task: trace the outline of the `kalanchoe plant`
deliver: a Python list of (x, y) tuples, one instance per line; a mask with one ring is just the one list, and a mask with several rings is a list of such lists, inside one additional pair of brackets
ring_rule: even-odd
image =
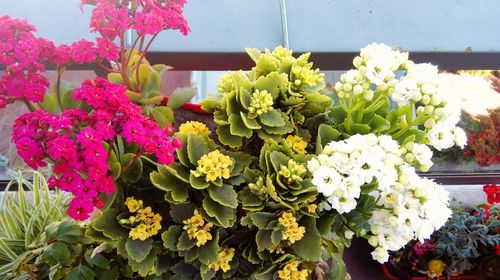
[(262, 139), (278, 139), (287, 134), (294, 132), (308, 133), (303, 129), (307, 124), (305, 120), (323, 114), (331, 103), (331, 99), (324, 95), (325, 82), (323, 73), (319, 73), (319, 69), (312, 69), (312, 63), (308, 61), (310, 53), (308, 53), (296, 58), (292, 56), (292, 52), (282, 47), (278, 47), (272, 51), (267, 50), (263, 53), (255, 49), (245, 49), (256, 65), (250, 72), (229, 72), (222, 77), (218, 86), (218, 91), (221, 96), (220, 100), (206, 100), (202, 102), (203, 108), (208, 111), (214, 113), (214, 121), (219, 125), (217, 132), (220, 142), (233, 148), (243, 146), (243, 139), (248, 139), (245, 143), (252, 141), (252, 137), (257, 136)]

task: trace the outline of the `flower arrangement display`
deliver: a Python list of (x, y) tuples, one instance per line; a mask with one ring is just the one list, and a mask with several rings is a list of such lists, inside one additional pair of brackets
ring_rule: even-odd
[[(262, 52), (255, 49), (245, 50), (256, 65), (249, 71), (230, 71), (219, 80), (217, 97), (202, 101), (202, 108), (213, 116), (217, 129), (211, 131), (205, 123), (193, 120), (180, 124), (174, 132), (174, 110), (192, 97), (190, 90), (175, 91), (165, 106), (161, 93), (161, 75), (170, 68), (164, 65), (152, 65), (144, 58), (155, 37), (164, 29), (175, 29), (186, 35), (190, 31), (181, 12), (186, 1), (85, 0), (81, 3), (93, 5), (90, 28), (99, 35), (95, 43), (84, 40), (68, 45), (57, 46), (34, 35), (34, 27), (23, 21), (5, 17), (0, 18), (1, 64), (7, 66), (0, 82), (0, 94), (3, 106), (16, 101), (24, 102), (31, 111), (16, 119), (13, 140), (21, 156), (33, 168), (50, 166), (49, 186), (71, 193), (68, 214), (75, 220), (86, 220), (86, 224), (65, 221), (46, 228), (48, 253), (40, 249), (41, 258), (23, 260), (34, 265), (34, 274), (50, 269), (57, 270), (55, 280), (82, 274), (101, 279), (154, 279), (346, 279), (347, 273), (341, 254), (355, 236), (367, 239), (374, 248), (372, 255), (379, 262), (388, 261), (390, 251), (397, 251), (414, 239), (422, 241), (444, 225), (450, 214), (447, 192), (431, 180), (416, 175), (417, 170), (424, 172), (432, 166), (431, 146), (439, 150), (466, 144), (466, 135), (457, 125), (460, 109), (441, 87), (437, 67), (408, 61), (408, 54), (381, 44), (367, 45), (353, 61), (355, 68), (342, 75), (331, 91), (326, 86), (323, 75), (309, 60), (310, 53), (295, 57), (291, 50), (280, 47)], [(76, 87), (63, 90), (61, 83), (64, 70), (74, 63), (96, 63), (108, 71), (107, 77), (88, 80)], [(52, 89), (43, 74), (45, 63), (52, 63), (59, 74)], [(53, 243), (61, 231), (61, 247), (76, 249), (63, 263)], [(124, 32), (131, 29), (138, 35), (130, 50), (124, 47)], [(90, 273), (95, 266), (104, 267), (111, 267), (109, 274)], [(96, 265), (96, 254), (108, 261)], [(81, 263), (69, 258), (80, 255)], [(76, 238), (65, 238), (68, 230)]]
[(498, 203), (491, 203), (471, 211), (465, 210), (459, 207), (455, 207), (452, 216), (442, 228), (432, 234), (431, 238), (422, 241), (412, 241), (402, 249), (392, 253), (388, 266), (390, 272), (406, 279), (415, 276), (421, 275), (434, 278), (445, 277), (460, 277), (464, 275), (476, 275), (482, 279), (497, 279), (498, 271), (497, 259), (500, 255), (500, 238), (499, 231), (500, 227), (499, 208)]

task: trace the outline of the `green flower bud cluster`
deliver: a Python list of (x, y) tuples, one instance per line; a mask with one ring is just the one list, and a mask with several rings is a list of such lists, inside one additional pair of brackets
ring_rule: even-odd
[(297, 162), (291, 159), (288, 162), (287, 166), (282, 165), (278, 174), (285, 178), (287, 183), (289, 184), (296, 183), (300, 183), (303, 179), (303, 177), (307, 170), (305, 166), (302, 164), (297, 163)]
[(258, 197), (262, 199), (266, 199), (268, 195), (267, 192), (263, 177), (259, 177), (255, 183), (252, 183), (248, 184), (248, 186), (251, 192), (258, 196)]
[(365, 76), (361, 75), (360, 70), (350, 70), (342, 75), (339, 82), (335, 84), (334, 88), (339, 98), (344, 99), (348, 99), (354, 96), (361, 96), (367, 101), (373, 100), (374, 93), (371, 89), (370, 83)]

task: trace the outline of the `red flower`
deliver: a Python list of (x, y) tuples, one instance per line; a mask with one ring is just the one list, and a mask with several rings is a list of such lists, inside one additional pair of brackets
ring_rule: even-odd
[(500, 244), (496, 245), (495, 250), (496, 248), (496, 255), (499, 256), (500, 256)]

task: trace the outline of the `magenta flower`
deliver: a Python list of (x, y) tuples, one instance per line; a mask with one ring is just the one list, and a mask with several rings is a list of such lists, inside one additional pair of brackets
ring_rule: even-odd
[(90, 214), (93, 210), (93, 204), (92, 200), (85, 200), (78, 198), (74, 198), (69, 204), (68, 213), (73, 219), (78, 220), (84, 220), (88, 219)]

